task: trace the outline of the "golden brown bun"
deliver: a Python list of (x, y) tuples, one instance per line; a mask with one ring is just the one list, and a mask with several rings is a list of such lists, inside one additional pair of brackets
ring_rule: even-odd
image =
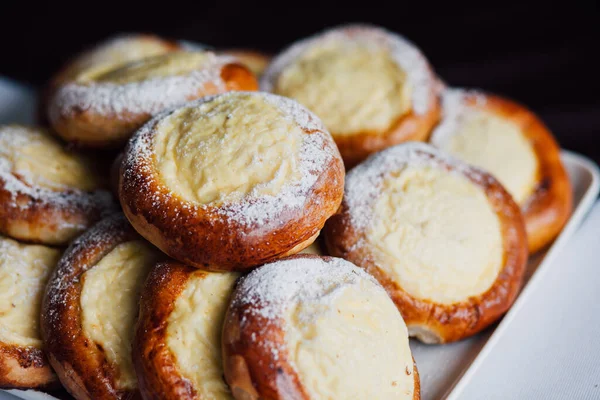
[(110, 363), (102, 346), (91, 340), (84, 331), (82, 318), (81, 297), (83, 286), (83, 274), (93, 267), (119, 244), (134, 240), (141, 240), (122, 214), (116, 214), (103, 220), (73, 242), (62, 257), (48, 284), (42, 308), (41, 321), (42, 334), (50, 362), (64, 387), (77, 399), (130, 399), (138, 396), (137, 390), (118, 390), (116, 383), (119, 369)]
[(405, 64), (401, 66), (409, 76), (408, 80), (413, 84), (413, 91), (419, 91), (420, 104), (419, 111), (412, 103), (410, 110), (395, 120), (383, 131), (363, 131), (350, 134), (341, 134), (332, 128), (328, 127), (337, 144), (347, 169), (351, 168), (365, 159), (371, 154), (393, 145), (409, 141), (427, 141), (432, 128), (438, 121), (441, 113), (440, 94), (441, 87), (433, 70), (424, 56), (414, 45), (401, 36), (377, 27), (366, 25), (349, 25), (331, 29), (294, 44), (275, 56), (261, 79), (261, 90), (276, 92), (277, 81), (286, 68), (294, 64), (295, 60), (306, 51), (335, 36), (342, 36), (347, 42), (362, 40), (373, 46), (380, 45), (387, 46), (392, 57), (397, 60), (405, 60)]
[(560, 232), (570, 216), (573, 200), (572, 189), (568, 176), (560, 158), (560, 147), (549, 130), (535, 114), (519, 103), (491, 94), (478, 91), (465, 91), (463, 99), (466, 105), (484, 110), (499, 116), (517, 125), (532, 147), (538, 162), (538, 170), (537, 185), (534, 191), (522, 206), (522, 212), (525, 219), (528, 241), (529, 253), (535, 253), (548, 245)]
[(49, 108), (49, 118), (53, 127), (61, 137), (67, 141), (81, 146), (94, 148), (119, 147), (125, 143), (131, 135), (154, 115), (179, 104), (213, 94), (235, 90), (257, 90), (258, 84), (255, 77), (246, 67), (227, 57), (214, 56), (210, 64), (185, 76), (169, 76), (144, 80), (140, 82), (122, 84), (90, 82), (73, 82), (64, 84), (57, 88), (50, 101)]
[[(102, 175), (89, 176), (97, 181), (100, 186), (91, 191), (85, 191), (75, 188), (52, 189), (38, 185), (27, 178), (14, 173), (10, 161), (0, 163), (0, 233), (16, 239), (28, 242), (55, 245), (64, 245), (100, 219), (107, 213), (115, 210), (116, 206), (109, 192), (103, 189)], [(63, 145), (52, 137), (48, 131), (38, 128), (15, 126), (0, 126), (0, 138), (14, 136), (6, 140), (20, 139), (27, 140), (26, 135), (28, 130), (42, 136), (59, 146)], [(16, 151), (12, 155), (18, 162), (22, 156)], [(0, 153), (0, 161), (5, 160)], [(94, 175), (95, 171), (90, 170), (90, 174)], [(82, 158), (86, 157), (80, 154)]]
[[(126, 34), (112, 37), (96, 44), (92, 47), (70, 59), (50, 80), (40, 93), (37, 110), (37, 118), (39, 123), (44, 126), (49, 125), (48, 114), (48, 105), (54, 91), (64, 83), (74, 80), (79, 74), (87, 69), (94, 68), (106, 63), (117, 65), (141, 59), (147, 56), (170, 52), (179, 50), (181, 47), (177, 42), (166, 40), (152, 34)], [(150, 54), (143, 50), (143, 46), (153, 46)]]
[[(168, 319), (175, 307), (175, 303), (184, 289), (187, 282), (193, 274), (198, 280), (198, 269), (190, 267), (175, 261), (167, 261), (157, 264), (150, 274), (145, 284), (140, 302), (140, 314), (133, 346), (134, 351), (133, 356), (140, 391), (144, 399), (199, 399), (193, 384), (179, 370), (177, 359), (168, 347), (167, 340)], [(209, 273), (201, 272), (205, 276)]]
[[(119, 190), (121, 204), (126, 216), (138, 232), (165, 253), (186, 264), (211, 270), (245, 270), (272, 260), (299, 252), (312, 243), (327, 219), (338, 209), (343, 192), (344, 166), (332, 139), (315, 116), (291, 100), (268, 94), (255, 92), (237, 93), (233, 92), (189, 103), (186, 107), (197, 107), (221, 96), (261, 96), (297, 109), (306, 125), (299, 124), (307, 138), (305, 142), (320, 141), (320, 149), (310, 150), (323, 156), (316, 166), (312, 164), (311, 171), (303, 171), (303, 176), (312, 175), (317, 177), (315, 183), (309, 188), (300, 189), (306, 198), (300, 208), (285, 208), (281, 211), (274, 211), (265, 206), (260, 215), (269, 215), (269, 219), (261, 222), (250, 219), (243, 211), (229, 212), (221, 206), (205, 205), (187, 201), (166, 187), (157, 173), (151, 151), (153, 140), (157, 133), (156, 125), (176, 110), (166, 112), (158, 116), (139, 130), (129, 143), (121, 167)], [(250, 200), (245, 197), (230, 207), (246, 207)], [(276, 196), (278, 202), (286, 202)]]
[(0, 388), (10, 389), (51, 389), (57, 386), (57, 379), (42, 350), (34, 347), (21, 347), (0, 343)]
[[(275, 400), (294, 399), (310, 400), (309, 389), (305, 387), (288, 351), (285, 338), (286, 324), (284, 316), (265, 308), (265, 300), (249, 294), (251, 290), (245, 279), (241, 278), (234, 292), (225, 318), (222, 341), (225, 378), (235, 398), (241, 400), (271, 399)], [(321, 260), (326, 263), (344, 261), (325, 256), (323, 257), (305, 254), (299, 254), (276, 262), (280, 268), (285, 269), (289, 264), (301, 259)], [(414, 393), (413, 400), (420, 400), (420, 382), (417, 366), (413, 358)], [(246, 276), (249, 278), (269, 265), (268, 264)], [(324, 270), (323, 281), (328, 282), (327, 272)], [(298, 273), (298, 278), (303, 279), (304, 271)], [(243, 298), (251, 295), (253, 300)], [(280, 282), (273, 282), (274, 287)], [(287, 301), (294, 301), (291, 296)], [(363, 272), (359, 270), (353, 273)], [(263, 275), (260, 279), (266, 279)]]
[(353, 222), (352, 214), (356, 211), (350, 210), (347, 190), (339, 213), (329, 219), (324, 229), (325, 241), (330, 255), (344, 258), (365, 269), (383, 285), (398, 307), (412, 335), (427, 343), (445, 343), (460, 340), (479, 332), (497, 320), (510, 308), (520, 289), (528, 257), (527, 244), (524, 222), (518, 206), (507, 191), (490, 174), (444, 155), (428, 145), (415, 143), (396, 146), (372, 156), (348, 175), (346, 190), (348, 186), (362, 180), (360, 168), (364, 171), (381, 171), (380, 174), (391, 173), (396, 170), (395, 161), (401, 166), (408, 165), (418, 159), (426, 160), (439, 168), (459, 172), (484, 191), (487, 198), (500, 222), (503, 252), (503, 265), (496, 279), (490, 288), (481, 295), (470, 297), (465, 301), (448, 304), (437, 303), (430, 300), (417, 298), (404, 290), (376, 261), (375, 250), (366, 239), (366, 228), (357, 227)]

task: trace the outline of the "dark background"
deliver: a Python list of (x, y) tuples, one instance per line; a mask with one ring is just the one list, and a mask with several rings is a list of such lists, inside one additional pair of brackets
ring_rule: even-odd
[(596, 138), (600, 133), (600, 34), (600, 17), (597, 2), (570, 2), (531, 4), (502, 1), (486, 1), (467, 3), (428, 1), (397, 1), (381, 3), (367, 0), (329, 3), (296, 0), (292, 1), (239, 2), (233, 1), (181, 3), (171, 1), (149, 2), (134, 6), (124, 2), (113, 4), (99, 0), (69, 4), (17, 2), (13, 0), (0, 11), (1, 74), (40, 86), (73, 54), (113, 34), (123, 32), (151, 32), (171, 38), (192, 40), (218, 47), (246, 47), (275, 52), (293, 41), (333, 25), (350, 22), (367, 22), (381, 25), (404, 35), (416, 43), (425, 53), (441, 77), (450, 85), (482, 88), (514, 99), (525, 104), (538, 113), (554, 132), (564, 147), (586, 154), (600, 163), (600, 146)]

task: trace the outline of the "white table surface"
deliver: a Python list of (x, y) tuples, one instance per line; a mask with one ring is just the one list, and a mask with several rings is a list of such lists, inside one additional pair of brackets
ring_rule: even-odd
[[(589, 216), (553, 262), (542, 284), (538, 286), (525, 307), (521, 308), (514, 318), (518, 329), (513, 329), (511, 335), (504, 336), (496, 344), (494, 350), (476, 370), (466, 386), (461, 389), (459, 398), (467, 400), (492, 399), (600, 399), (600, 203), (597, 202)], [(0, 77), (0, 124), (13, 123), (33, 123), (35, 110), (35, 96), (32, 89)], [(15, 400), (14, 396), (0, 391), (0, 400)]]

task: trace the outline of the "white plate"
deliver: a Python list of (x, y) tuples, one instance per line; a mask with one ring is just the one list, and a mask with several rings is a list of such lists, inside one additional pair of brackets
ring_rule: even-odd
[[(445, 398), (456, 400), (474, 374), (475, 370), (494, 349), (494, 345), (502, 335), (509, 334), (514, 314), (527, 301), (529, 293), (544, 280), (544, 272), (581, 223), (594, 203), (600, 188), (600, 174), (595, 164), (583, 156), (563, 150), (562, 158), (569, 175), (574, 191), (574, 209), (568, 223), (548, 251), (536, 255), (530, 259), (526, 275), (527, 281), (519, 297), (511, 309), (498, 325), (468, 339), (456, 343), (444, 345), (425, 345), (411, 339), (411, 347), (420, 373), (422, 400)], [(47, 400), (56, 398), (39, 392), (31, 391), (10, 390), (4, 393), (0, 392), (0, 400), (13, 400), (19, 398), (30, 400)]]

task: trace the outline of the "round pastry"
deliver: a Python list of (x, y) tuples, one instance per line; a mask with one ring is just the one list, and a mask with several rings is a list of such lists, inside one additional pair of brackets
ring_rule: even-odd
[(11, 239), (0, 236), (0, 388), (47, 388), (56, 382), (56, 378), (43, 352), (41, 336), (39, 329), (39, 316), (44, 289), (47, 281), (60, 256), (60, 251), (46, 246), (21, 244)]
[(261, 77), (268, 65), (272, 57), (262, 52), (252, 50), (240, 49), (230, 49), (228, 50), (224, 50), (219, 52), (220, 54), (229, 55), (234, 57), (251, 70), (257, 77)]
[(441, 343), (455, 341), (477, 333), (496, 320), (511, 306), (520, 288), (527, 259), (527, 242), (523, 219), (518, 206), (497, 180), (487, 173), (441, 153), (431, 146), (421, 143), (407, 143), (384, 150), (353, 169), (347, 176), (344, 199), (340, 213), (329, 219), (324, 232), (329, 255), (342, 257), (367, 270), (384, 286), (402, 313), (410, 334), (427, 343)]
[(257, 80), (246, 67), (236, 62), (234, 58), (226, 56), (218, 56), (210, 52), (190, 52), (180, 51), (147, 58), (124, 65), (118, 68), (98, 71), (94, 70), (79, 74), (76, 80), (60, 86), (53, 95), (49, 107), (49, 118), (56, 131), (68, 141), (91, 147), (106, 147), (117, 146), (124, 143), (132, 133), (158, 112), (207, 95), (233, 90), (257, 90)]
[(143, 290), (140, 305), (140, 316), (134, 343), (134, 362), (143, 399), (215, 399), (224, 400), (233, 398), (223, 378), (223, 370), (221, 354), (221, 331), (225, 314), (238, 274), (231, 272), (208, 272), (184, 265), (175, 261), (169, 261), (158, 264), (150, 274)]
[(437, 79), (423, 54), (410, 42), (400, 36), (379, 28), (359, 25), (352, 25), (333, 29), (294, 44), (274, 59), (265, 72), (261, 80), (261, 89), (295, 99), (314, 112), (320, 117), (335, 139), (347, 167), (351, 167), (366, 158), (369, 154), (398, 143), (413, 140), (423, 141), (427, 139), (431, 129), (438, 120), (440, 111)]
[(90, 160), (64, 148), (62, 144), (43, 129), (14, 125), (0, 126), (0, 233), (21, 240), (56, 245), (65, 244), (102, 217), (103, 213), (114, 209), (115, 205), (108, 191), (103, 190), (104, 182), (95, 172)]
[(443, 119), (433, 132), (431, 138), (431, 144), (471, 164), (486, 170), (498, 179), (521, 207), (525, 219), (530, 253), (536, 252), (544, 247), (556, 237), (568, 219), (572, 206), (572, 191), (568, 177), (560, 158), (560, 149), (550, 132), (537, 116), (522, 106), (509, 100), (474, 90), (450, 89), (443, 94)]
[(139, 233), (172, 257), (186, 264), (212, 270), (242, 270), (301, 251), (313, 242), (327, 219), (338, 209), (343, 193), (344, 167), (334, 142), (317, 117), (292, 100), (262, 92), (231, 92), (202, 99), (159, 115), (138, 131), (129, 143), (121, 167), (120, 198), (125, 214)]
[(181, 49), (177, 43), (165, 40), (153, 35), (145, 34), (121, 34), (108, 39), (100, 43), (69, 61), (50, 81), (40, 97), (39, 111), (38, 113), (43, 123), (47, 122), (46, 118), (48, 101), (55, 89), (66, 82), (77, 80), (77, 76), (94, 71), (98, 72), (106, 71), (143, 58), (159, 55)]
[(137, 393), (137, 381), (131, 357), (131, 348), (138, 311), (139, 295), (143, 282), (150, 270), (162, 256), (159, 251), (138, 236), (121, 214), (116, 214), (100, 222), (73, 242), (60, 260), (48, 283), (41, 314), (42, 333), (48, 357), (62, 384), (77, 399), (129, 399)]
[(224, 323), (222, 340), (225, 377), (236, 399), (410, 399), (420, 399), (418, 374), (409, 346), (407, 328), (400, 314), (382, 287), (370, 276), (347, 261), (337, 258), (300, 255), (268, 264), (252, 272), (240, 281), (234, 292)]

